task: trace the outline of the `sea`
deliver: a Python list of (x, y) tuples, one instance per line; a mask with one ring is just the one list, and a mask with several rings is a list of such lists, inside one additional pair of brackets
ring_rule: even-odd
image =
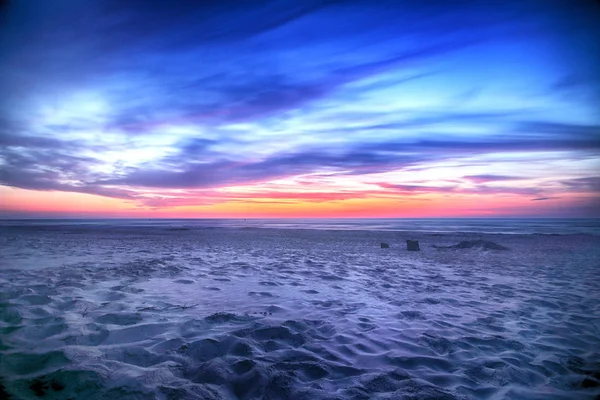
[(66, 227), (70, 226), (109, 227), (204, 228), (258, 228), (291, 229), (348, 230), (392, 231), (431, 232), (463, 232), (513, 234), (589, 234), (600, 235), (600, 218), (311, 218), (231, 219), (116, 219), (8, 219), (0, 220), (0, 227)]

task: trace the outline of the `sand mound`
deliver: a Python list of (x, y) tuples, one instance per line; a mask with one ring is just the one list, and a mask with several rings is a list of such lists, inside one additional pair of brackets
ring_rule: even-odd
[(487, 240), (471, 240), (467, 241), (462, 241), (456, 245), (446, 246), (439, 246), (433, 245), (434, 248), (441, 249), (470, 249), (472, 248), (486, 250), (509, 250), (508, 248)]

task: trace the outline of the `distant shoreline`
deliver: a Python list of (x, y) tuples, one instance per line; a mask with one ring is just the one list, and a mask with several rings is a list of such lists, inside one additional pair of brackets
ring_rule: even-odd
[(575, 235), (579, 234), (600, 235), (600, 219), (594, 218), (427, 218), (399, 219), (386, 218), (340, 219), (324, 218), (300, 219), (280, 218), (262, 219), (253, 219), (6, 219), (0, 220), (0, 227), (9, 228), (62, 229), (135, 230), (139, 229), (178, 232), (206, 229), (274, 229), (297, 230), (397, 232), (428, 234), (504, 234)]

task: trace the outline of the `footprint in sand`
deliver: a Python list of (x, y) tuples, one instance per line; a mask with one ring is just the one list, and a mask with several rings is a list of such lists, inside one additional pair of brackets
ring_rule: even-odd
[(194, 282), (193, 280), (185, 279), (179, 279), (174, 281), (175, 283), (186, 284), (193, 284)]
[(413, 310), (405, 310), (407, 311), (403, 311), (397, 316), (401, 319), (414, 320), (426, 320), (425, 316), (422, 312)]

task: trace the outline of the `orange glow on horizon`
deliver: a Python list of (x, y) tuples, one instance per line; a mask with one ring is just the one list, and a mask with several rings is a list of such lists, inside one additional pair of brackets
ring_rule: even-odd
[(304, 198), (300, 200), (259, 198), (224, 199), (209, 205), (194, 205), (158, 208), (142, 206), (131, 200), (108, 198), (90, 194), (59, 192), (54, 191), (42, 192), (4, 187), (0, 187), (0, 209), (4, 216), (16, 215), (52, 217), (85, 217), (152, 218), (362, 218), (389, 218), (482, 217), (530, 215), (559, 215), (581, 203), (590, 203), (592, 199), (584, 197), (567, 196), (551, 201), (533, 201), (525, 196), (513, 194), (502, 195), (466, 194), (434, 194), (405, 196), (367, 196), (359, 198), (327, 201), (311, 201)]

